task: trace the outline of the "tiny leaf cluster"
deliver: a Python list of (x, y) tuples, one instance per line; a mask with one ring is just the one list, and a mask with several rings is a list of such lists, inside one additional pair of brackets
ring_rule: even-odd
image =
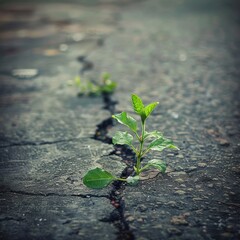
[(78, 76), (73, 80), (75, 81), (70, 81), (69, 85), (73, 85), (78, 88), (78, 95), (80, 96), (84, 95), (91, 96), (98, 96), (102, 94), (110, 94), (114, 92), (117, 86), (117, 83), (111, 80), (111, 75), (108, 73), (103, 73), (101, 77), (101, 83), (96, 83), (87, 79), (83, 79), (79, 76)]
[[(132, 150), (135, 154), (136, 158), (136, 162), (134, 168), (135, 176), (129, 176), (127, 179), (119, 178), (104, 170), (99, 168), (96, 168), (89, 171), (87, 173), (83, 178), (83, 182), (87, 187), (92, 188), (101, 188), (105, 187), (113, 181), (117, 180), (121, 181), (125, 181), (130, 184), (136, 183), (140, 178), (140, 174), (144, 171), (153, 168), (157, 169), (163, 173), (166, 171), (166, 164), (162, 160), (158, 159), (153, 159), (149, 161), (144, 165), (142, 165), (141, 161), (144, 156), (151, 150), (156, 151), (162, 151), (167, 148), (172, 149), (178, 149), (178, 147), (174, 145), (172, 141), (164, 137), (162, 133), (158, 131), (146, 132), (146, 121), (158, 104), (158, 102), (153, 102), (146, 106), (143, 103), (140, 97), (135, 94), (132, 94), (132, 103), (133, 109), (140, 117), (140, 129), (138, 123), (136, 119), (124, 112), (111, 116), (115, 119), (121, 124), (126, 126), (128, 131), (117, 131), (112, 139), (113, 144), (124, 145), (128, 145)], [(138, 144), (134, 145), (135, 140), (137, 140)]]

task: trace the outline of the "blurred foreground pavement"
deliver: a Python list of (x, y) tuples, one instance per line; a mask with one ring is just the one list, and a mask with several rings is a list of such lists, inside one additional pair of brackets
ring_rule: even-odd
[[(0, 1), (0, 175), (1, 182), (0, 201), (0, 239), (140, 239), (172, 239), (240, 239), (240, 162), (240, 108), (239, 104), (240, 54), (240, 18), (238, 1), (230, 0), (201, 1), (181, 0), (151, 0), (141, 1), (121, 0), (24, 1), (5, 1)], [(145, 102), (160, 101), (159, 106), (148, 120), (148, 130), (160, 130), (180, 147), (180, 152), (166, 151), (161, 154), (153, 151), (148, 158), (160, 158), (168, 163), (167, 174), (149, 175), (136, 186), (123, 185), (119, 188), (114, 184), (103, 190), (90, 190), (83, 186), (81, 178), (88, 169), (101, 166), (119, 176), (131, 168), (127, 165), (134, 158), (128, 150), (115, 147), (107, 141), (119, 127), (111, 122), (111, 114), (126, 111), (133, 115), (129, 96), (133, 92), (141, 96)], [(68, 85), (68, 81), (79, 75), (98, 82), (101, 72), (111, 72), (112, 79), (119, 84), (116, 92), (106, 98), (85, 96), (77, 97), (77, 89)]]

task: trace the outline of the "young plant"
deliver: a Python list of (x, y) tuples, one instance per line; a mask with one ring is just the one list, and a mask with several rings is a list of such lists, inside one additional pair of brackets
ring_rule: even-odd
[[(89, 171), (83, 178), (83, 182), (87, 187), (92, 188), (101, 188), (105, 187), (113, 181), (117, 180), (121, 181), (125, 181), (129, 183), (135, 183), (140, 179), (139, 175), (144, 171), (153, 168), (155, 168), (164, 173), (166, 169), (166, 164), (162, 160), (156, 159), (149, 160), (143, 167), (141, 162), (142, 158), (151, 150), (158, 151), (162, 151), (167, 148), (172, 149), (178, 149), (171, 140), (165, 138), (161, 132), (157, 131), (147, 132), (146, 129), (146, 121), (147, 119), (158, 104), (158, 102), (153, 102), (146, 106), (142, 102), (141, 98), (134, 94), (132, 94), (132, 103), (134, 111), (140, 116), (140, 126), (141, 124), (140, 131), (136, 120), (125, 112), (111, 116), (115, 119), (120, 123), (124, 125), (129, 129), (125, 132), (117, 131), (114, 136), (112, 140), (113, 144), (124, 145), (128, 145), (132, 149), (136, 156), (136, 163), (134, 167), (135, 176), (130, 176), (126, 179), (118, 178), (110, 173), (102, 169), (98, 168)], [(139, 144), (135, 147), (133, 143), (134, 137)]]
[(73, 85), (77, 87), (79, 91), (78, 94), (79, 96), (84, 95), (90, 95), (97, 96), (103, 94), (109, 94), (114, 92), (117, 85), (116, 82), (113, 81), (109, 78), (111, 77), (109, 73), (103, 73), (101, 77), (101, 83), (99, 84), (86, 79), (83, 79), (79, 76), (78, 76), (73, 80), (75, 81), (70, 81), (69, 85)]

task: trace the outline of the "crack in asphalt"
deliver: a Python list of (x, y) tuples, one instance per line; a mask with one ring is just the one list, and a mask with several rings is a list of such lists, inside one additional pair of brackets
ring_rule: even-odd
[[(125, 184), (121, 181), (114, 181), (112, 185), (113, 186), (108, 196), (110, 203), (116, 208), (111, 212), (110, 216), (104, 218), (99, 221), (112, 223), (117, 230), (116, 236), (117, 234), (116, 240), (134, 240), (135, 237), (125, 217), (125, 203), (123, 197), (122, 199), (122, 194), (124, 190), (124, 186)], [(93, 139), (103, 142), (103, 143), (112, 144), (112, 139), (107, 135), (109, 129), (113, 127), (114, 123), (112, 117), (103, 120), (99, 125), (98, 123)], [(132, 151), (123, 146), (114, 146), (116, 151), (111, 152), (111, 155), (115, 155), (121, 156), (122, 160), (128, 165), (121, 174), (120, 178), (126, 178), (133, 173), (133, 161), (128, 161), (124, 160), (123, 156), (129, 156), (134, 159)], [(104, 105), (104, 109), (110, 112), (111, 115), (115, 113), (115, 106), (118, 102), (111, 99), (111, 94), (107, 93), (102, 93), (102, 97)], [(87, 60), (87, 56), (81, 56), (76, 59), (83, 64), (79, 72), (83, 75), (85, 71), (91, 70), (94, 65), (91, 61)], [(121, 153), (120, 154), (116, 154), (117, 150)]]
[[(110, 202), (115, 208), (108, 217), (102, 219), (99, 221), (105, 222), (112, 223), (118, 231), (116, 234), (117, 236), (116, 240), (134, 240), (135, 237), (125, 217), (125, 202), (122, 196), (123, 192), (125, 188), (125, 184), (121, 181), (115, 181), (112, 185), (112, 189), (109, 194)], [(133, 163), (132, 159), (134, 159), (134, 153), (129, 149), (124, 146), (114, 146), (115, 150), (108, 155), (115, 155), (120, 156), (127, 166), (121, 174), (120, 178), (126, 178), (133, 173)], [(109, 144), (112, 144), (112, 139), (107, 136), (109, 129), (113, 127), (114, 123), (113, 118), (107, 118), (97, 125), (97, 128), (93, 139)], [(115, 113), (115, 106), (117, 102), (112, 100), (110, 94), (103, 94), (104, 109), (108, 110), (111, 114), (111, 115)], [(124, 160), (127, 156), (129, 159)]]
[(6, 191), (1, 191), (0, 193), (12, 193), (22, 195), (31, 196), (48, 197), (52, 196), (65, 197), (72, 197), (89, 198), (105, 198), (109, 199), (109, 195), (104, 195), (86, 194), (62, 194), (51, 192), (47, 193), (39, 192), (30, 192), (18, 190), (4, 190)]
[(7, 221), (15, 221), (19, 222), (25, 220), (25, 218), (22, 218), (18, 217), (20, 218), (8, 217), (9, 216), (1, 218), (0, 217), (0, 222)]
[(80, 70), (80, 74), (81, 74), (83, 75), (85, 71), (89, 71), (89, 70), (93, 69), (94, 65), (91, 61), (87, 60), (87, 56), (83, 55), (81, 57), (80, 55), (77, 59), (82, 65), (81, 69)]

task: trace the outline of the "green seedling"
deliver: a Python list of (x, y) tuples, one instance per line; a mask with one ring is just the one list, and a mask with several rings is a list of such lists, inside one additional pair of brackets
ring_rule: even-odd
[(99, 84), (86, 79), (83, 79), (79, 76), (78, 76), (68, 84), (73, 85), (78, 88), (79, 92), (78, 93), (79, 96), (85, 95), (89, 95), (98, 96), (102, 94), (110, 94), (114, 92), (117, 85), (116, 82), (115, 82), (110, 79), (111, 77), (109, 73), (103, 73), (101, 77), (101, 83)]
[[(116, 132), (112, 140), (113, 144), (124, 145), (128, 145), (132, 149), (136, 156), (136, 163), (134, 167), (135, 176), (130, 176), (126, 179), (122, 178), (119, 178), (104, 170), (99, 168), (91, 169), (83, 178), (83, 182), (87, 187), (92, 188), (101, 188), (105, 187), (115, 180), (124, 181), (128, 183), (133, 184), (137, 182), (140, 178), (140, 174), (144, 171), (153, 168), (157, 169), (163, 173), (166, 171), (166, 164), (161, 160), (157, 159), (153, 159), (149, 161), (143, 166), (141, 161), (144, 156), (151, 150), (160, 152), (167, 148), (171, 149), (175, 149), (179, 150), (173, 143), (172, 141), (164, 137), (162, 133), (158, 131), (146, 132), (146, 121), (158, 104), (158, 102), (153, 102), (146, 106), (142, 102), (141, 98), (134, 94), (132, 94), (132, 103), (134, 111), (140, 116), (140, 130), (136, 120), (125, 112), (111, 116), (115, 119), (120, 123), (124, 125), (129, 129), (125, 132), (119, 131)], [(137, 146), (134, 146), (134, 142), (138, 142)]]

